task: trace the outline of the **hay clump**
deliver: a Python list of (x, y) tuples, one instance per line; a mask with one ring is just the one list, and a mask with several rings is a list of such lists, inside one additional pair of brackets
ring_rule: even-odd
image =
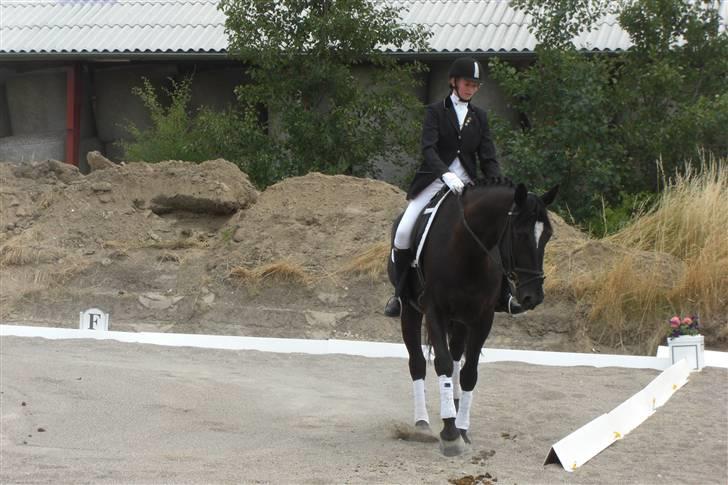
[(230, 270), (229, 277), (239, 280), (247, 284), (256, 285), (266, 281), (272, 281), (291, 284), (306, 285), (310, 283), (311, 278), (303, 266), (295, 262), (287, 260), (282, 260), (264, 264), (250, 269), (243, 266), (236, 266)]

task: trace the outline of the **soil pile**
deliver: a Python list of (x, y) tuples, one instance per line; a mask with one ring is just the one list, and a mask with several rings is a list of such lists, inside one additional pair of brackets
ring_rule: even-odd
[[(335, 338), (400, 341), (399, 322), (382, 316), (382, 307), (391, 290), (383, 270), (392, 221), (406, 204), (402, 190), (381, 181), (315, 173), (282, 181), (259, 194), (235, 165), (220, 159), (197, 165), (173, 161), (154, 164), (136, 163), (114, 167), (94, 160), (97, 169), (85, 177), (72, 167), (53, 161), (30, 165), (0, 163), (0, 256), (1, 276), (0, 317), (3, 321), (74, 327), (78, 312), (94, 306), (110, 312), (113, 330), (139, 330), (282, 337)], [(578, 324), (587, 310), (571, 294), (554, 286), (542, 306), (517, 319), (498, 314), (487, 346), (499, 347), (587, 351), (595, 347)], [(607, 268), (625, 251), (590, 239), (553, 214), (554, 238), (547, 248), (547, 273), (554, 282), (576, 272)], [(370, 254), (376, 269), (365, 276), (342, 270), (358, 256)], [(637, 264), (655, 265), (654, 254), (636, 258)], [(675, 262), (660, 259), (667, 275), (677, 270)], [(258, 271), (267, 264), (274, 267)]]

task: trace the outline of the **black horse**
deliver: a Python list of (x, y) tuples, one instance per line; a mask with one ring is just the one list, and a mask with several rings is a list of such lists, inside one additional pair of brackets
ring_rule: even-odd
[[(491, 328), (504, 274), (508, 279), (512, 292), (525, 309), (532, 309), (543, 301), (543, 268), (544, 248), (552, 234), (546, 208), (554, 199), (558, 190), (557, 185), (540, 197), (527, 191), (524, 185), (515, 186), (506, 179), (491, 179), (466, 188), (461, 196), (450, 195), (442, 202), (420, 255), (421, 278), (411, 271), (402, 307), (401, 324), (403, 339), (409, 354), (409, 368), (413, 382), (415, 402), (415, 427), (417, 431), (432, 434), (425, 405), (424, 386), (426, 363), (421, 343), (421, 327), (423, 315), (426, 321), (429, 339), (435, 355), (434, 364), (440, 383), (441, 416), (444, 426), (440, 434), (441, 451), (448, 456), (461, 454), (470, 441), (467, 433), (472, 395), (477, 379), (477, 368), (480, 352)], [(388, 267), (390, 280), (394, 278), (391, 258)], [(465, 362), (461, 369), (460, 362), (464, 352)]]

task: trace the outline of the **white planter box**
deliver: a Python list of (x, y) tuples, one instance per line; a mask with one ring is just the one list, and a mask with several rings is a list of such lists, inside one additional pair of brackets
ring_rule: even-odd
[(673, 364), (684, 358), (687, 359), (689, 366), (694, 370), (701, 370), (704, 366), (704, 337), (701, 335), (689, 336), (670, 337), (667, 339), (671, 360)]

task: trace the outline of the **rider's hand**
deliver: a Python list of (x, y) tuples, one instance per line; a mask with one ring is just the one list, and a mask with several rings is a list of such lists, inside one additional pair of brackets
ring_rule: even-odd
[(445, 172), (441, 177), (444, 183), (448, 186), (450, 190), (456, 194), (461, 194), (464, 188), (464, 184), (459, 177), (455, 174), (451, 172)]

